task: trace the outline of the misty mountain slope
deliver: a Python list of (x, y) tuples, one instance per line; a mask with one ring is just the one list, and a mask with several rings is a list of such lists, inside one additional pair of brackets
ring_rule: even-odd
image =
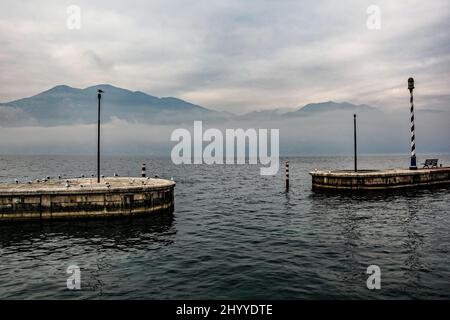
[[(227, 129), (244, 128), (279, 129), (280, 139), (280, 152), (286, 154), (344, 154), (353, 152), (353, 113), (358, 114), (358, 150), (362, 153), (409, 153), (410, 143), (410, 119), (408, 102), (401, 109), (384, 111), (365, 105), (355, 105), (348, 102), (337, 103), (332, 101), (309, 104), (295, 111), (283, 109), (258, 111), (238, 116), (225, 112), (215, 112), (176, 98), (160, 98), (140, 92), (136, 92), (107, 85), (98, 85), (83, 89), (72, 88), (67, 86), (57, 86), (32, 97), (21, 99), (0, 105), (0, 153), (49, 153), (53, 154), (68, 153), (90, 153), (96, 151), (97, 91), (100, 87), (105, 92), (102, 99), (102, 142), (105, 153), (115, 154), (141, 152), (167, 156), (174, 144), (170, 139), (172, 131), (180, 127), (192, 131), (194, 120), (204, 120), (203, 128), (217, 128), (223, 132)], [(450, 132), (450, 110), (438, 111), (419, 107), (416, 114), (416, 145), (419, 156), (425, 152), (450, 152), (449, 140)]]
[(355, 113), (359, 115), (365, 114), (374, 117), (383, 117), (384, 113), (378, 109), (367, 105), (357, 105), (347, 102), (337, 103), (339, 102), (327, 101), (329, 102), (312, 103), (304, 106), (294, 111), (283, 109), (276, 109), (250, 112), (236, 117), (237, 120), (253, 122), (277, 120), (287, 120), (293, 118), (302, 117), (321, 116), (323, 117), (332, 116), (332, 113), (346, 115), (344, 114), (352, 115)]
[(217, 112), (174, 97), (157, 97), (138, 91), (133, 91), (106, 84), (101, 84), (82, 89), (75, 88), (65, 85), (59, 85), (36, 95), (6, 103), (0, 104), (0, 125), (6, 127), (22, 126), (26, 125), (47, 126), (78, 124), (88, 124), (97, 122), (97, 90), (101, 89), (105, 92), (102, 96), (102, 120), (106, 122), (116, 119), (134, 123), (144, 123), (164, 125), (169, 124), (186, 124), (191, 123), (196, 119), (218, 124), (231, 120), (250, 124), (270, 120), (280, 120), (298, 117), (302, 117), (332, 112), (355, 113), (371, 113), (381, 116), (382, 112), (375, 108), (365, 105), (356, 105), (346, 102), (339, 103), (331, 101), (326, 102), (309, 104), (295, 111), (283, 109), (256, 111), (241, 115), (236, 115), (225, 112)]
[(10, 127), (25, 126), (35, 125), (38, 123), (37, 120), (27, 114), (23, 111), (15, 107), (4, 104), (0, 105), (0, 126), (6, 126)]
[(366, 105), (357, 105), (347, 102), (343, 102), (339, 103), (337, 102), (330, 101), (326, 102), (316, 103), (311, 103), (304, 106), (295, 111), (284, 114), (285, 117), (300, 116), (305, 116), (313, 114), (320, 113), (339, 111), (343, 111), (355, 113), (361, 112), (370, 113), (382, 113), (379, 109)]
[(284, 109), (276, 108), (278, 109), (274, 109), (264, 110), (254, 111), (240, 115), (239, 115), (234, 118), (241, 120), (250, 120), (250, 121), (255, 119), (264, 120), (276, 119), (280, 118), (285, 114), (292, 111), (289, 110), (291, 109)]
[(202, 117), (206, 118), (217, 113), (200, 106), (172, 97), (159, 98), (137, 91), (135, 92), (105, 84), (92, 86), (84, 89), (78, 89), (63, 85), (57, 86), (31, 97), (21, 99), (2, 104), (3, 107), (15, 108), (31, 121), (43, 125), (59, 125), (79, 123), (93, 123), (97, 121), (97, 90), (101, 88), (104, 92), (102, 98), (102, 120), (107, 121), (116, 118), (134, 122), (143, 122), (176, 123), (181, 121), (192, 120)]

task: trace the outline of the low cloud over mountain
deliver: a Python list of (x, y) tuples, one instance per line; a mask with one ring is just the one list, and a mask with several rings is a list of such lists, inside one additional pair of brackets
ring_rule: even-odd
[(93, 123), (97, 121), (97, 89), (105, 90), (102, 101), (102, 119), (106, 121), (117, 118), (133, 122), (142, 122), (175, 123), (192, 119), (207, 118), (217, 113), (200, 106), (172, 97), (159, 98), (142, 92), (124, 89), (105, 84), (92, 86), (84, 89), (73, 88), (65, 85), (59, 85), (36, 95), (2, 104), (6, 111), (17, 111), (23, 115), (13, 121), (2, 121), (0, 125), (7, 126), (29, 124), (35, 124), (46, 126)]
[[(58, 86), (31, 97), (0, 104), (0, 133), (3, 138), (0, 142), (0, 153), (62, 153), (87, 154), (95, 152), (97, 109), (97, 89), (105, 90), (102, 100), (103, 146), (105, 152), (110, 154), (137, 153), (168, 155), (173, 144), (170, 140), (170, 135), (173, 130), (181, 127), (192, 131), (193, 121), (202, 119), (204, 128), (212, 127), (224, 130), (228, 128), (263, 128), (280, 130), (280, 150), (282, 154), (344, 154), (352, 152), (353, 126), (353, 113), (358, 115), (358, 132), (359, 150), (363, 153), (409, 153), (409, 102), (407, 98), (403, 106), (388, 113), (367, 105), (357, 105), (347, 102), (327, 102), (313, 103), (294, 109), (278, 109), (266, 111), (256, 111), (241, 115), (224, 112), (219, 112), (172, 97), (160, 98), (138, 91), (132, 91), (108, 85), (98, 85), (82, 89), (73, 88), (66, 86)], [(434, 110), (421, 105), (420, 100), (416, 102), (416, 143), (418, 152), (450, 152), (448, 138), (450, 134), (450, 112), (443, 110)]]
[(228, 120), (256, 120), (310, 116), (315, 114), (335, 111), (364, 112), (379, 112), (378, 109), (365, 105), (355, 105), (347, 102), (337, 103), (332, 101), (308, 104), (294, 111), (287, 109), (282, 109), (251, 112), (243, 115), (235, 115), (230, 113), (213, 111), (201, 106), (173, 97), (160, 98), (138, 91), (132, 91), (106, 84), (80, 89), (74, 88), (64, 85), (59, 85), (33, 96), (5, 103), (0, 104), (0, 114), (4, 116), (0, 120), (0, 125), (5, 127), (27, 125), (50, 126), (97, 123), (97, 89), (105, 91), (102, 98), (102, 118), (104, 122), (118, 119), (136, 123), (169, 124), (180, 124), (197, 120), (201, 120), (214, 122)]

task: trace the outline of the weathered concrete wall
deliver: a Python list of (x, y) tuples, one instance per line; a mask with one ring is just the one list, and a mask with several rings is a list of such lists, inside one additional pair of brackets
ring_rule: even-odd
[(450, 184), (450, 167), (442, 167), (444, 168), (409, 170), (397, 169), (373, 171), (360, 171), (356, 172), (350, 171), (316, 171), (310, 172), (312, 179), (312, 184), (313, 188), (322, 189), (373, 190), (394, 189), (401, 188), (426, 186), (444, 184)]
[(53, 188), (41, 183), (41, 187), (18, 189), (0, 190), (0, 221), (79, 218), (96, 218), (120, 216), (128, 216), (154, 214), (165, 211), (174, 211), (174, 182), (165, 180), (160, 183), (139, 184), (133, 178), (134, 184), (127, 185), (122, 177), (120, 186), (112, 181), (108, 184), (98, 187), (80, 186), (80, 179), (72, 187), (60, 188)]

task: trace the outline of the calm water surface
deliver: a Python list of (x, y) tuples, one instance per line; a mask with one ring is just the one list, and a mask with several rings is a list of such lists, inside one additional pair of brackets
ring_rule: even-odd
[[(17, 299), (38, 299), (45, 298), (68, 299), (109, 298), (142, 299), (247, 298), (338, 299), (353, 298), (450, 298), (450, 188), (439, 188), (370, 195), (342, 195), (316, 194), (311, 191), (311, 179), (307, 172), (316, 168), (352, 168), (352, 157), (305, 157), (289, 158), (291, 170), (291, 191), (285, 194), (282, 169), (277, 176), (265, 177), (259, 175), (259, 167), (254, 165), (196, 165), (174, 166), (169, 159), (142, 157), (104, 157), (104, 175), (114, 174), (139, 176), (141, 162), (146, 162), (148, 174), (176, 180), (176, 208), (173, 214), (160, 217), (117, 220), (53, 222), (0, 225), (0, 298)], [(0, 156), (0, 181), (11, 181), (16, 178), (27, 180), (62, 174), (68, 176), (89, 175), (95, 171), (95, 157), (39, 156)], [(360, 168), (408, 167), (408, 156), (367, 156), (360, 159)], [(366, 268), (373, 264), (380, 266), (382, 273), (382, 290), (371, 291), (366, 288)], [(70, 291), (66, 287), (67, 267), (74, 264), (81, 268), (81, 291)], [(450, 156), (438, 156), (446, 165), (450, 165)]]

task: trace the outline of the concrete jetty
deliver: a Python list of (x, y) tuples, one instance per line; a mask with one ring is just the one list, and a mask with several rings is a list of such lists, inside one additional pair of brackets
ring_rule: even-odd
[(98, 184), (96, 178), (62, 179), (50, 179), (43, 181), (36, 181), (29, 183), (8, 183), (0, 184), (0, 221), (33, 220), (44, 220), (78, 218), (127, 217), (138, 215), (150, 215), (174, 210), (174, 193), (175, 181), (161, 179), (129, 177), (105, 177)]
[(352, 170), (315, 170), (309, 173), (312, 177), (312, 185), (313, 189), (344, 190), (384, 190), (414, 187), (423, 187), (435, 185), (450, 185), (450, 167), (438, 167), (440, 168), (420, 169), (413, 170), (407, 169), (366, 170), (350, 171)]

